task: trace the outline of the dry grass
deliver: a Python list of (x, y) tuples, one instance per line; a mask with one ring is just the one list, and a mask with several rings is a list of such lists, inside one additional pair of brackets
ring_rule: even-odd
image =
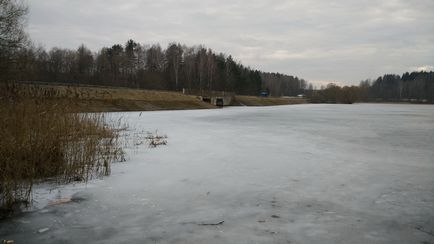
[(110, 163), (123, 158), (123, 152), (118, 141), (119, 135), (119, 130), (114, 130), (115, 124), (108, 124), (103, 114), (87, 114), (77, 113), (78, 109), (74, 104), (46, 98), (41, 90), (24, 91), (22, 86), (11, 84), (1, 84), (0, 97), (0, 205), (7, 209), (21, 201), (29, 202), (31, 195), (32, 184), (44, 179), (52, 178), (61, 183), (76, 181), (85, 181), (94, 177), (110, 174)]
[(199, 109), (216, 108), (212, 105), (201, 101), (195, 96), (182, 94), (178, 92), (146, 90), (123, 88), (95, 87), (89, 86), (71, 86), (59, 84), (54, 84), (37, 83), (33, 84), (20, 84), (22, 94), (27, 97), (32, 96), (37, 92), (38, 96), (42, 96), (48, 98), (62, 100), (74, 100), (76, 104), (80, 107), (81, 111), (92, 112), (130, 111), (174, 110), (187, 109)]
[(234, 101), (234, 105), (256, 106), (266, 106), (281, 105), (300, 104), (307, 103), (306, 99), (299, 98), (277, 97), (266, 97), (244, 96), (240, 96), (236, 95)]
[[(193, 95), (185, 95), (179, 92), (147, 90), (124, 88), (97, 87), (42, 83), (35, 83), (33, 84), (21, 84), (21, 92), (23, 96), (30, 97), (35, 95), (57, 100), (70, 102), (71, 98), (82, 112), (101, 112), (124, 111), (143, 111), (166, 110), (199, 109), (205, 109), (216, 108), (216, 106), (210, 104), (202, 101)], [(270, 97), (240, 96), (236, 95), (232, 105), (261, 106), (283, 105), (307, 103), (306, 99), (277, 97)]]

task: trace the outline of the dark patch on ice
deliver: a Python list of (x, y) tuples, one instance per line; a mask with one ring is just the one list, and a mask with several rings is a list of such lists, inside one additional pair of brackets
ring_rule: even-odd
[(198, 225), (205, 226), (214, 226), (221, 225), (225, 222), (223, 221), (221, 221), (217, 223), (198, 223)]
[(415, 229), (426, 234), (431, 236), (434, 237), (434, 232), (429, 230), (427, 230), (422, 226), (416, 226)]
[(213, 223), (215, 222), (182, 222), (181, 224), (185, 225), (186, 224), (192, 224), (202, 226), (213, 226), (224, 225), (222, 224), (226, 221), (221, 221), (217, 222)]
[(71, 198), (72, 203), (73, 202), (77, 202), (78, 203), (84, 201), (86, 201), (90, 199), (92, 195), (90, 193), (86, 192), (78, 192), (74, 194), (73, 194)]
[(271, 202), (271, 206), (274, 208), (281, 207), (277, 204), (278, 202), (276, 198), (277, 197), (273, 197), (273, 200)]
[(269, 230), (266, 230), (267, 233), (274, 235), (274, 234), (278, 234), (278, 232)]
[(280, 216), (276, 215), (271, 215), (272, 218), (280, 218)]

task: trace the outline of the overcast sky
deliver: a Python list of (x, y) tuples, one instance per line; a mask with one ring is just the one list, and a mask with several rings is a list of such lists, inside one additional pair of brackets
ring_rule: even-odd
[(365, 0), (342, 0), (336, 1), (314, 0), (293, 1), (277, 0), (92, 0), (28, 0), (30, 11), (28, 23), (28, 32), (35, 43), (42, 44), (48, 48), (55, 47), (76, 48), (82, 43), (95, 51), (104, 46), (110, 46), (116, 43), (124, 44), (129, 37), (143, 44), (160, 43), (164, 48), (170, 42), (174, 41), (190, 45), (202, 44), (218, 52), (229, 54), (244, 64), (264, 71), (277, 72), (298, 76), (317, 84), (331, 82), (342, 84), (357, 84), (362, 79), (375, 78), (385, 73), (399, 73), (419, 69), (434, 69), (434, 0), (387, 0), (383, 1)]

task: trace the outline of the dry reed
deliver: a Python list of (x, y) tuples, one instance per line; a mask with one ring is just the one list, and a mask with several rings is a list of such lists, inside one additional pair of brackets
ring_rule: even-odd
[(123, 153), (119, 140), (119, 131), (113, 123), (109, 124), (102, 113), (79, 113), (79, 108), (75, 106), (72, 100), (55, 99), (41, 93), (37, 88), (22, 85), (1, 83), (0, 88), (0, 206), (4, 209), (10, 209), (17, 203), (24, 202), (28, 203), (31, 199), (32, 186), (39, 181), (49, 178), (54, 179), (60, 183), (67, 183), (73, 181), (86, 181), (92, 178), (110, 174), (110, 163), (123, 159)]

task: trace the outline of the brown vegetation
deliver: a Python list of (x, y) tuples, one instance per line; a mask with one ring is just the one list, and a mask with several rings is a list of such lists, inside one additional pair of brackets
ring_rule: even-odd
[(44, 92), (33, 87), (26, 90), (20, 85), (2, 83), (0, 91), (0, 149), (0, 205), (7, 209), (11, 207), (18, 202), (30, 202), (32, 185), (40, 180), (51, 178), (61, 183), (76, 181), (85, 181), (94, 177), (110, 174), (110, 163), (123, 158), (123, 153), (118, 140), (120, 130), (114, 130), (115, 124), (108, 124), (103, 114), (98, 113), (88, 114), (77, 113), (78, 109), (73, 104), (47, 98), (39, 95)]
[(210, 104), (200, 101), (196, 96), (184, 95), (178, 92), (148, 90), (138, 89), (105, 87), (97, 86), (54, 84), (38, 83), (20, 83), (20, 90), (23, 96), (34, 96), (36, 92), (38, 96), (43, 96), (52, 100), (67, 101), (74, 104), (79, 108), (81, 112), (101, 112), (124, 111), (142, 111), (165, 110), (196, 109), (216, 108)]
[(351, 104), (356, 102), (360, 102), (366, 95), (365, 91), (359, 87), (355, 86), (350, 86), (352, 87), (347, 86), (341, 87), (332, 83), (328, 84), (326, 88), (321, 90), (307, 92), (307, 96), (309, 100), (309, 102), (314, 103), (336, 103)]
[(301, 104), (306, 103), (306, 100), (302, 98), (277, 97), (266, 97), (246, 96), (235, 96), (233, 103), (234, 105), (251, 106), (267, 106), (280, 105)]
[(158, 146), (165, 145), (167, 145), (167, 135), (159, 135), (157, 130), (155, 133), (148, 132), (146, 137), (145, 138), (148, 142), (149, 147), (154, 148)]

